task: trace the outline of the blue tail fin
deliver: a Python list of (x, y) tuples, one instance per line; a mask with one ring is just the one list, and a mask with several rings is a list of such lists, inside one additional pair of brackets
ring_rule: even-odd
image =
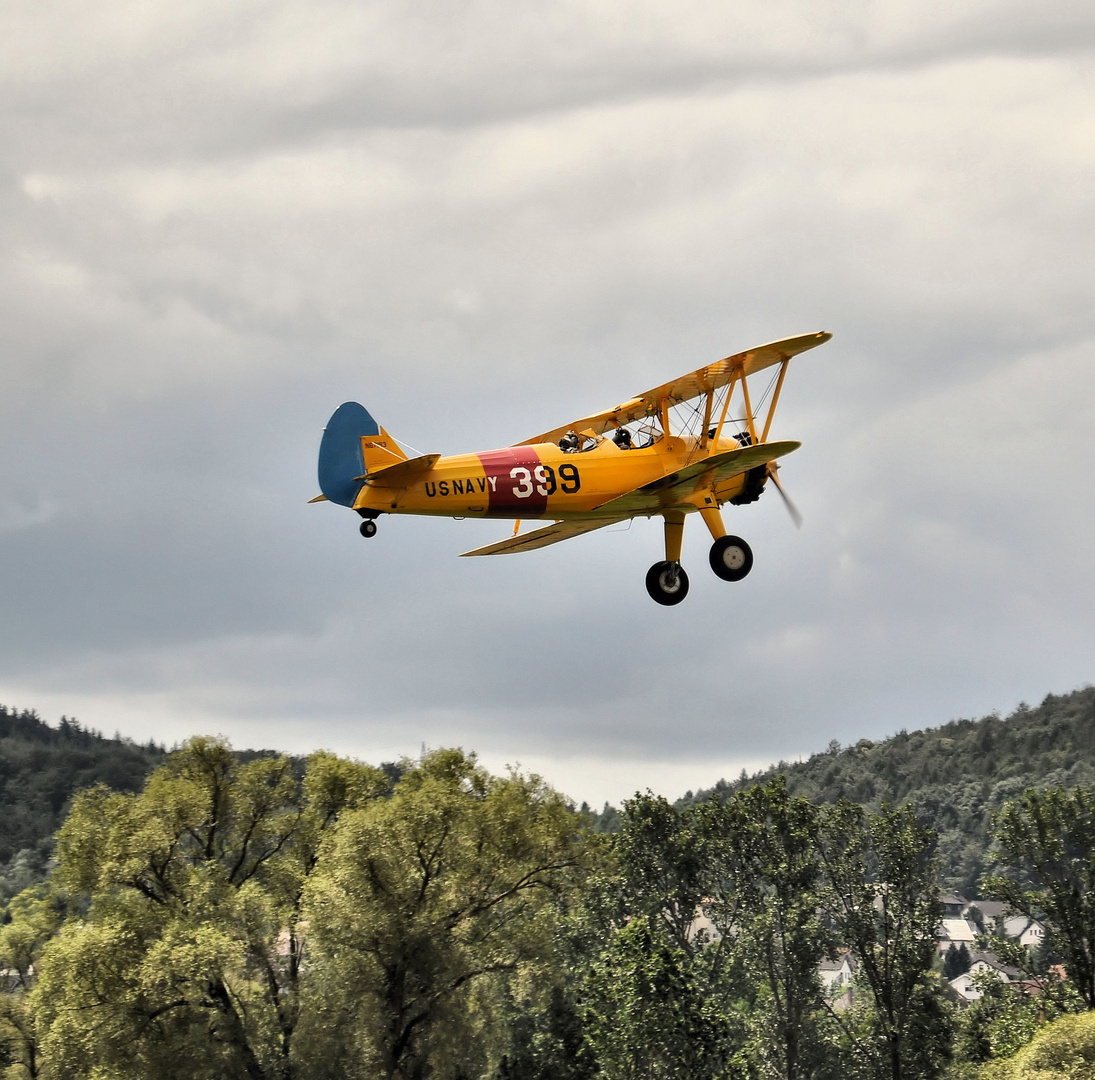
[(358, 478), (367, 473), (362, 449), (362, 438), (381, 434), (379, 426), (365, 408), (356, 402), (346, 402), (339, 407), (331, 417), (324, 431), (319, 452), (318, 475), (320, 489), (329, 501), (352, 508), (362, 485)]

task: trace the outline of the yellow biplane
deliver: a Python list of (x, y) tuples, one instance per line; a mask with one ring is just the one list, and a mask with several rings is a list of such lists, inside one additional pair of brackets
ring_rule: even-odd
[[(350, 401), (337, 408), (323, 433), (319, 457), (320, 501), (328, 500), (355, 510), (363, 519), (359, 528), (364, 537), (374, 537), (380, 513), (515, 519), (514, 533), (508, 538), (463, 554), (472, 556), (526, 552), (639, 516), (664, 518), (665, 558), (651, 567), (646, 580), (647, 592), (661, 605), (675, 605), (686, 597), (689, 582), (680, 560), (685, 516), (697, 511), (714, 537), (709, 561), (716, 576), (734, 582), (748, 575), (754, 558), (747, 542), (726, 532), (719, 507), (724, 503), (739, 505), (755, 501), (771, 479), (797, 523), (799, 516), (777, 480), (777, 460), (800, 446), (796, 441), (767, 441), (790, 358), (829, 340), (832, 335), (821, 332), (770, 343), (726, 358), (628, 400), (614, 408), (579, 419), (506, 448), (473, 454), (408, 456), (362, 405)], [(548, 519), (553, 523), (521, 535), (520, 526), (523, 519)], [(774, 368), (765, 392), (757, 394), (755, 375)], [(731, 401), (740, 398), (740, 407), (731, 412)]]

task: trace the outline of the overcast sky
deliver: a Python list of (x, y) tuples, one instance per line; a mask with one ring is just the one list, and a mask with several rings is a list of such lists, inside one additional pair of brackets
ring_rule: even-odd
[[(576, 800), (618, 800), (646, 786), (669, 795), (824, 746), (1011, 708), (1091, 681), (1095, 651), (1095, 422), (1095, 9), (1088, 0), (565, 2), (374, 2), (8, 0), (0, 17), (0, 375), (0, 702), (146, 740), (220, 732), (239, 746), (334, 750), (376, 762), (442, 744), (475, 749), (490, 767), (533, 767)], [(679, 608), (657, 607), (642, 587), (647, 566), (662, 557), (661, 523), (644, 520), (520, 556), (459, 561), (457, 553), (508, 535), (508, 523), (384, 517), (376, 539), (361, 539), (353, 513), (311, 504), (320, 431), (339, 402), (360, 400), (392, 434), (424, 453), (490, 449), (612, 404), (702, 364), (768, 340), (819, 329), (835, 338), (792, 363), (772, 436), (803, 441), (780, 474), (807, 519), (797, 533), (773, 493), (725, 516), (756, 552), (752, 576), (732, 586), (708, 571), (706, 529), (690, 520), (683, 552), (692, 592)]]

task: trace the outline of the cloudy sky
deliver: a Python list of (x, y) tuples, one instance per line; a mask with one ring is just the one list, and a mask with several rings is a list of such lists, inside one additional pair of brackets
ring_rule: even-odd
[[(617, 800), (645, 786), (670, 795), (822, 747), (1040, 700), (1093, 679), (1095, 392), (1095, 9), (1088, 0), (846, 0), (542, 1), (376, 2), (8, 0), (0, 17), (0, 336), (0, 702), (168, 743), (198, 732), (299, 752), (323, 746), (377, 762), (438, 745), (465, 745), (491, 766), (533, 767), (577, 800)], [(507, 536), (508, 524), (388, 517), (368, 542), (346, 509), (312, 504), (319, 433), (335, 405), (358, 399), (395, 435), (423, 453), (503, 446), (757, 343), (821, 329), (834, 340), (793, 362), (773, 435), (804, 442), (780, 473), (807, 519), (797, 533), (773, 494), (726, 516), (757, 554), (752, 576), (731, 586), (707, 570), (707, 531), (690, 523), (683, 551), (692, 593), (679, 608), (661, 609), (646, 596), (642, 577), (661, 552), (660, 524), (644, 520), (522, 556), (459, 561), (457, 552)]]

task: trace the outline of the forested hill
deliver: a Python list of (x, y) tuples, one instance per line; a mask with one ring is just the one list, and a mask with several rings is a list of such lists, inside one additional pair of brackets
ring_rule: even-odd
[[(978, 720), (956, 720), (938, 728), (897, 734), (879, 743), (864, 739), (844, 749), (834, 742), (828, 750), (796, 763), (781, 762), (770, 769), (688, 795), (677, 804), (682, 807), (713, 795), (727, 795), (783, 773), (792, 792), (824, 804), (846, 797), (875, 809), (883, 802), (913, 802), (920, 817), (939, 831), (945, 886), (973, 893), (984, 870), (992, 812), (1027, 786), (1095, 784), (1095, 688), (1090, 687), (1065, 695), (1050, 695), (1036, 708), (1022, 706), (1007, 719), (994, 715)], [(106, 737), (64, 717), (56, 727), (47, 725), (34, 711), (0, 708), (0, 902), (43, 874), (52, 839), (75, 792), (100, 781), (119, 791), (139, 791), (148, 773), (164, 759), (165, 747)], [(610, 807), (592, 816), (595, 827), (613, 830), (617, 811)], [(243, 751), (241, 760), (271, 751)]]
[(1024, 788), (1095, 783), (1095, 686), (1068, 694), (1047, 696), (1038, 707), (1021, 706), (1006, 719), (994, 714), (978, 720), (960, 719), (936, 728), (912, 732), (902, 731), (883, 741), (862, 740), (847, 748), (833, 741), (828, 750), (796, 763), (781, 762), (765, 771), (730, 782), (720, 781), (711, 789), (688, 794), (678, 806), (700, 801), (714, 794), (728, 794), (783, 773), (792, 792), (820, 803), (833, 803), (844, 797), (876, 809), (880, 803), (914, 803), (919, 817), (939, 831), (945, 886), (971, 892), (984, 871), (992, 812)]
[(10, 710), (0, 704), (0, 901), (42, 875), (53, 835), (65, 817), (72, 794), (100, 781), (119, 791), (140, 791), (148, 772), (162, 761), (166, 750), (152, 742), (144, 746), (119, 738), (110, 739), (63, 716), (56, 728), (47, 724), (32, 710)]

